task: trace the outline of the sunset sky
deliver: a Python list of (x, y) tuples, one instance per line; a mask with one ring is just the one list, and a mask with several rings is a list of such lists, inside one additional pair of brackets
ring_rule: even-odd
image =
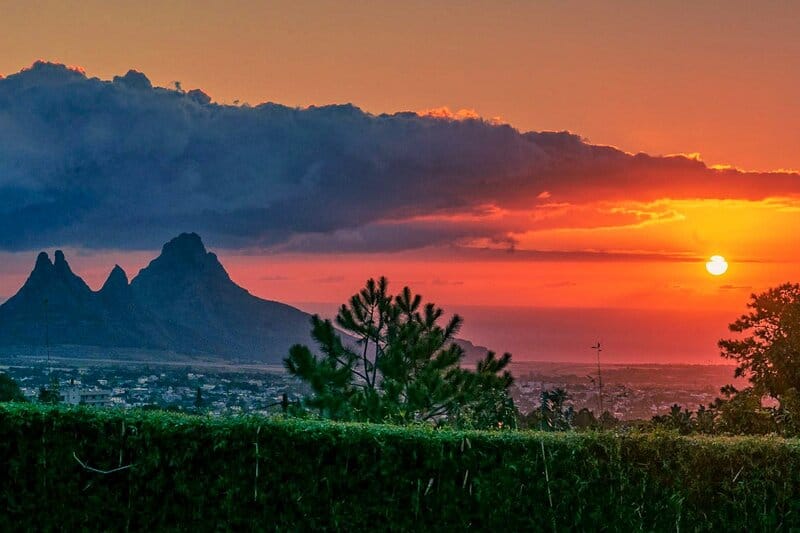
[[(612, 7), (580, 2), (506, 2), (456, 3), (374, 2), (358, 7), (332, 2), (275, 2), (132, 4), (40, 2), (14, 5), (0, 20), (0, 229), (0, 300), (11, 296), (29, 273), (38, 250), (63, 248), (74, 269), (97, 289), (117, 262), (132, 276), (180, 231), (198, 231), (235, 280), (257, 295), (329, 314), (370, 276), (386, 275), (397, 290), (406, 284), (466, 319), (463, 337), (522, 359), (578, 361), (591, 359), (590, 345), (600, 338), (609, 361), (720, 363), (715, 342), (744, 307), (750, 293), (786, 281), (800, 281), (800, 174), (800, 69), (799, 8), (790, 2), (618, 3)], [(729, 261), (728, 272), (714, 278), (704, 264), (717, 253)]]

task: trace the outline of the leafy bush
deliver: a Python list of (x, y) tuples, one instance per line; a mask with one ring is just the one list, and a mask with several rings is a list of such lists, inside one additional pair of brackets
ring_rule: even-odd
[[(0, 405), (0, 503), (4, 526), (30, 530), (357, 530), (426, 530), (503, 529), (508, 530), (774, 530), (800, 527), (800, 441), (773, 437), (684, 437), (671, 433), (628, 434), (507, 431), (480, 432), (249, 417), (217, 418), (148, 411), (123, 411), (10, 404)], [(102, 475), (85, 467), (111, 472)]]

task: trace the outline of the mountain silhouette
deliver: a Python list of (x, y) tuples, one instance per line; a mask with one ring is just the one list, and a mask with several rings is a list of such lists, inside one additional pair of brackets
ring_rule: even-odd
[(45, 252), (39, 254), (34, 269), (20, 291), (0, 307), (0, 346), (10, 347), (23, 346), (63, 345), (161, 350), (191, 355), (212, 355), (273, 363), (280, 362), (294, 343), (310, 344), (310, 315), (288, 305), (258, 298), (233, 282), (215, 255), (208, 252), (197, 234), (185, 232), (164, 245), (161, 253), (129, 283), (126, 273), (117, 264), (99, 291), (92, 291), (82, 279), (73, 273), (61, 251), (55, 251), (54, 263)]

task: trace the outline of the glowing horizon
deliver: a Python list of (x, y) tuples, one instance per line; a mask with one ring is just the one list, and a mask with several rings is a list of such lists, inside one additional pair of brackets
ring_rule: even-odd
[[(116, 262), (132, 276), (179, 231), (197, 231), (220, 257), (235, 281), (261, 297), (321, 308), (345, 301), (369, 277), (386, 275), (397, 289), (405, 283), (453, 313), (463, 308), (606, 309), (615, 322), (594, 321), (621, 337), (627, 321), (644, 331), (621, 359), (657, 359), (657, 343), (677, 336), (681, 309), (710, 326), (693, 334), (686, 360), (715, 359), (715, 340), (744, 309), (749, 294), (796, 278), (800, 261), (800, 173), (800, 109), (790, 105), (800, 80), (800, 45), (792, 25), (800, 9), (787, 3), (759, 6), (757, 18), (747, 2), (685, 6), (624, 1), (612, 7), (593, 3), (470, 5), (377, 2), (365, 5), (240, 2), (234, 8), (177, 1), (155, 9), (146, 4), (111, 5), (89, 0), (77, 8), (48, 0), (35, 6), (18, 5), (0, 23), (0, 298), (10, 296), (23, 282), (39, 249), (65, 248), (76, 270), (96, 289)], [(541, 316), (515, 317), (501, 333), (488, 312), (476, 330), (467, 316), (466, 332), (478, 342), (503, 351), (505, 344), (532, 348), (519, 356), (537, 358), (537, 332), (546, 327), (566, 339), (582, 334), (578, 317), (551, 324)], [(730, 268), (718, 277), (705, 269), (711, 255), (723, 255)], [(657, 318), (646, 313), (669, 314), (672, 330), (660, 332)], [(635, 321), (643, 309), (650, 325)]]

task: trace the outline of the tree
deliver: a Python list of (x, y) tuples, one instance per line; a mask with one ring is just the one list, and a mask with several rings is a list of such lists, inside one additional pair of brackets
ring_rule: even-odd
[(586, 430), (597, 429), (599, 423), (593, 412), (589, 409), (583, 406), (575, 415), (573, 419), (573, 427), (580, 430)]
[(737, 365), (735, 372), (735, 377), (748, 377), (754, 388), (753, 394), (766, 394), (779, 399), (783, 394), (791, 389), (800, 390), (800, 285), (786, 283), (760, 294), (753, 294), (748, 305), (750, 312), (743, 315), (728, 327), (732, 332), (741, 334), (739, 338), (720, 340), (718, 344), (721, 350), (722, 357), (736, 361)]
[(765, 434), (774, 432), (778, 429), (775, 418), (770, 409), (763, 407), (761, 403), (762, 393), (751, 387), (741, 390), (737, 390), (731, 386), (726, 386), (721, 389), (723, 397), (716, 399), (712, 406), (719, 414), (716, 429), (724, 433), (737, 434)]
[(605, 410), (601, 415), (598, 420), (600, 429), (607, 430), (616, 428), (620, 424), (620, 420), (607, 410)]
[(541, 415), (541, 429), (556, 431), (563, 431), (571, 429), (574, 416), (574, 407), (565, 403), (571, 399), (567, 391), (561, 388), (557, 388), (553, 390), (543, 390), (540, 397), (541, 401), (540, 409)]
[(475, 372), (460, 367), (466, 352), (454, 340), (462, 324), (461, 316), (454, 315), (442, 326), (443, 310), (432, 303), (423, 304), (421, 295), (413, 294), (407, 286), (396, 296), (389, 293), (387, 279), (382, 277), (377, 281), (372, 279), (339, 310), (335, 325), (349, 335), (344, 338), (330, 320), (313, 317), (311, 334), (319, 347), (319, 356), (303, 345), (294, 345), (284, 362), (288, 371), (310, 385), (311, 393), (302, 400), (304, 405), (317, 411), (320, 416), (333, 419), (399, 423), (430, 422), (439, 424), (447, 422), (464, 426), (493, 427), (514, 425), (517, 414), (508, 390), (514, 381), (506, 369), (510, 361), (510, 353), (497, 358), (491, 351), (478, 363)]
[(0, 373), (0, 402), (25, 402), (26, 399), (20, 388), (14, 379), (4, 373)]
[(718, 414), (716, 410), (710, 407), (707, 408), (705, 405), (700, 405), (696, 413), (694, 426), (697, 431), (701, 433), (712, 434), (715, 432), (716, 420)]
[(38, 399), (40, 403), (56, 404), (61, 401), (60, 394), (60, 385), (58, 381), (55, 377), (51, 377), (50, 386), (48, 387), (44, 386), (39, 389)]
[(694, 428), (694, 424), (692, 418), (692, 413), (687, 409), (683, 409), (677, 404), (672, 404), (669, 414), (656, 416), (652, 418), (654, 424), (670, 429), (673, 429), (684, 435), (690, 434)]

